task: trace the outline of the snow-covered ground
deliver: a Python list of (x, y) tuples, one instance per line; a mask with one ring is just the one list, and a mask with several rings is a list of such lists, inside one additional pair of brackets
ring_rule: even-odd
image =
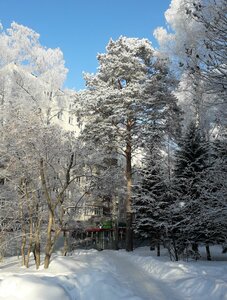
[(37, 271), (34, 265), (27, 269), (20, 267), (20, 261), (16, 258), (9, 258), (0, 264), (0, 300), (95, 300), (175, 300), (227, 300), (227, 254), (221, 254), (221, 249), (210, 249), (220, 253), (216, 256), (217, 261), (212, 261), (170, 262), (166, 256), (159, 258), (155, 258), (155, 253), (146, 248), (139, 248), (131, 254), (124, 251), (114, 251), (108, 250), (99, 252), (95, 250), (78, 250), (71, 256), (63, 257), (55, 254), (48, 270), (41, 269)]

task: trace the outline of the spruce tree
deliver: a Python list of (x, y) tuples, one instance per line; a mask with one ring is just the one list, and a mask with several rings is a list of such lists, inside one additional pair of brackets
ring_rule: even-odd
[(156, 143), (155, 145), (151, 146), (146, 152), (143, 165), (139, 171), (139, 179), (137, 184), (134, 189), (133, 203), (133, 207), (136, 213), (135, 218), (135, 231), (140, 238), (150, 240), (151, 246), (155, 245), (157, 248), (157, 255), (160, 256), (161, 228), (160, 224), (161, 220), (164, 202), (163, 201), (163, 195), (165, 190), (163, 174), (163, 158), (160, 152), (159, 144)]
[(174, 181), (177, 193), (177, 197), (174, 205), (175, 207), (175, 211), (180, 211), (180, 213), (176, 219), (176, 223), (180, 225), (178, 228), (178, 237), (181, 241), (181, 248), (183, 249), (186, 242), (196, 243), (203, 240), (204, 230), (205, 224), (202, 224), (202, 214), (203, 208), (208, 200), (203, 197), (202, 185), (205, 179), (207, 169), (209, 165), (208, 159), (209, 153), (209, 146), (200, 130), (196, 124), (193, 121), (189, 126), (184, 137), (181, 140), (179, 144), (179, 148), (176, 152), (175, 177)]
[[(193, 121), (189, 126), (185, 135), (179, 144), (179, 148), (176, 152), (176, 157), (175, 172), (176, 178), (182, 179), (182, 181), (186, 180), (188, 182), (185, 186), (189, 187), (189, 181), (190, 183), (190, 188), (196, 185), (196, 183), (198, 180), (198, 176), (202, 174), (207, 165), (208, 152), (207, 145), (204, 138), (199, 129)], [(195, 187), (192, 189), (196, 192)]]
[[(200, 202), (205, 204), (201, 209), (201, 214), (200, 223), (204, 225), (204, 231), (203, 238), (206, 245), (212, 244), (216, 244), (225, 243), (227, 239), (227, 180), (226, 182), (227, 174), (227, 144), (226, 135), (222, 135), (219, 139), (215, 140), (212, 144), (212, 146), (209, 166), (206, 171), (205, 176), (202, 181), (201, 186), (200, 198)], [(207, 258), (209, 259), (209, 255)]]

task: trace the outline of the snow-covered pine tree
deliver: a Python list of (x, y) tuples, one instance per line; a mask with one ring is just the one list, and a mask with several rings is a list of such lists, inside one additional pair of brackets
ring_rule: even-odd
[(224, 238), (223, 248), (223, 252), (227, 253), (227, 179), (226, 181), (227, 175), (227, 132), (226, 127), (224, 131), (217, 141), (215, 141), (214, 146), (216, 157), (213, 165), (214, 167), (214, 176), (211, 177), (214, 179), (214, 184), (215, 188), (214, 191), (215, 199), (218, 203), (219, 209), (217, 212), (218, 217), (214, 220), (219, 223), (221, 233)]
[(84, 136), (88, 139), (98, 142), (104, 147), (113, 149), (124, 157), (125, 167), (126, 189), (125, 205), (126, 209), (126, 251), (133, 251), (132, 225), (132, 157), (146, 142), (146, 137), (155, 131), (158, 133), (163, 132), (169, 124), (173, 112), (176, 108), (176, 100), (171, 91), (172, 77), (166, 67), (165, 61), (159, 60), (154, 55), (153, 49), (149, 41), (145, 39), (141, 39), (121, 37), (115, 41), (111, 40), (106, 48), (107, 53), (98, 55), (99, 66), (98, 71), (95, 75), (85, 74), (87, 90), (80, 94), (83, 102), (82, 106), (85, 111), (86, 125), (84, 132)]
[(196, 179), (197, 174), (202, 172), (207, 165), (206, 161), (208, 156), (207, 151), (207, 146), (203, 137), (197, 125), (193, 122), (191, 122), (184, 137), (180, 140), (179, 146), (180, 148), (176, 151), (176, 155), (175, 174), (177, 178)]
[(202, 181), (201, 186), (200, 196), (199, 203), (202, 203), (201, 208), (200, 227), (204, 228), (203, 234), (200, 235), (200, 239), (206, 245), (207, 253), (207, 259), (210, 260), (211, 259), (211, 255), (209, 251), (209, 244), (226, 244), (227, 238), (227, 204), (226, 200), (227, 194), (227, 147), (226, 136), (224, 133), (220, 138), (212, 143), (212, 154), (210, 157), (210, 163), (209, 168), (206, 169), (205, 175)]
[(176, 212), (180, 210), (179, 218), (176, 218), (176, 223), (180, 224), (179, 229), (182, 243), (189, 241), (192, 243), (201, 241), (200, 237), (203, 233), (204, 229), (201, 225), (201, 208), (206, 204), (201, 202), (201, 186), (204, 179), (206, 171), (209, 165), (208, 158), (209, 147), (197, 125), (193, 121), (189, 126), (185, 135), (181, 140), (179, 144), (179, 148), (176, 152), (175, 179), (174, 177), (176, 190), (178, 194), (177, 198), (174, 204)]
[(160, 244), (162, 235), (161, 230), (161, 221), (163, 218), (162, 214), (166, 204), (164, 201), (163, 197), (165, 193), (165, 184), (163, 168), (163, 157), (160, 150), (161, 150), (160, 143), (156, 143), (151, 146), (147, 150), (144, 158), (142, 167), (138, 171), (139, 175), (139, 179), (137, 183), (134, 188), (133, 199), (133, 207), (136, 213), (135, 216), (135, 232), (143, 239), (149, 239), (152, 247), (154, 244), (157, 248), (157, 255), (160, 256)]

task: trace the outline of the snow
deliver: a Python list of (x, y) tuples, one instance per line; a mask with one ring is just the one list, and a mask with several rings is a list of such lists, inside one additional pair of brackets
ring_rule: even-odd
[(219, 260), (209, 262), (205, 261), (190, 261), (170, 262), (166, 255), (156, 258), (153, 250), (152, 252), (146, 247), (136, 249), (133, 253), (127, 253), (124, 251), (116, 251), (108, 250), (104, 251), (88, 250), (77, 250), (71, 256), (64, 257), (54, 254), (48, 271), (42, 268), (36, 270), (34, 264), (28, 269), (20, 266), (20, 261), (16, 257), (12, 258), (7, 258), (4, 262), (0, 264), (0, 300), (84, 300), (176, 300), (188, 299), (197, 300), (227, 300), (227, 273), (226, 254), (221, 254), (221, 249), (214, 248), (210, 251), (216, 251)]
[[(147, 250), (144, 254), (140, 249), (140, 254), (131, 254), (130, 259), (155, 278), (175, 290), (177, 295), (181, 295), (180, 299), (206, 300), (210, 299), (215, 300), (227, 300), (227, 259), (226, 254), (221, 254), (221, 249), (217, 247), (210, 248), (216, 253), (220, 253), (216, 258), (215, 256), (216, 261), (193, 261), (187, 262), (183, 261), (177, 262), (169, 262), (167, 256), (159, 258), (152, 257), (147, 256)], [(176, 298), (168, 298), (172, 300)]]

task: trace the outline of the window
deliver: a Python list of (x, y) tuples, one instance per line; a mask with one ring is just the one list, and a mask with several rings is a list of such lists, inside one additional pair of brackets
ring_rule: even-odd
[(72, 125), (73, 125), (73, 117), (71, 115), (69, 118), (69, 124)]
[(59, 120), (63, 120), (63, 112), (61, 111), (59, 111), (57, 115), (57, 116)]

